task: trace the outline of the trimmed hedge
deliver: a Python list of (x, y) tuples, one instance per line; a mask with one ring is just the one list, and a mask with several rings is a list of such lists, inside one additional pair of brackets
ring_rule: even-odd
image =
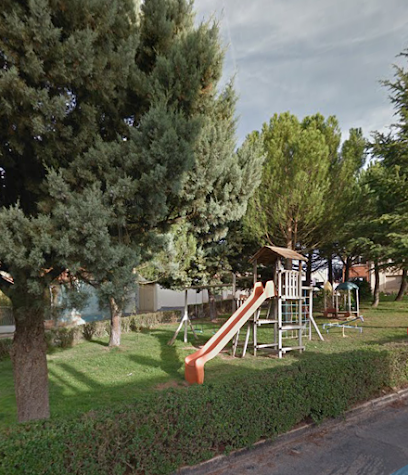
[(362, 402), (378, 395), (386, 388), (404, 386), (408, 380), (408, 346), (393, 345), (384, 350), (360, 350), (343, 354), (323, 355), (308, 353), (291, 366), (255, 372), (251, 376), (237, 377), (228, 383), (209, 384), (156, 393), (114, 410), (92, 411), (72, 420), (55, 420), (18, 425), (3, 431), (0, 441), (0, 473), (11, 475), (24, 474), (85, 474), (89, 475), (104, 474), (168, 474), (185, 464), (194, 464), (219, 454), (250, 445), (263, 438), (271, 438), (290, 429), (305, 419), (311, 419), (318, 422), (325, 418), (338, 416), (358, 402)]

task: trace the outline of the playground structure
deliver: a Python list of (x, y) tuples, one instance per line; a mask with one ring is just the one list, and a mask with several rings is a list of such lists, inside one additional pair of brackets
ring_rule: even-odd
[[(258, 264), (263, 265), (271, 269), (271, 276), (276, 289), (276, 298), (269, 299), (266, 318), (261, 318), (260, 308), (249, 322), (242, 355), (245, 356), (249, 340), (249, 335), (252, 328), (254, 356), (258, 350), (267, 349), (273, 349), (277, 351), (278, 358), (282, 358), (285, 353), (294, 350), (304, 351), (303, 337), (307, 335), (311, 339), (312, 324), (322, 340), (323, 338), (312, 316), (313, 308), (313, 289), (302, 285), (302, 262), (308, 261), (304, 256), (290, 249), (268, 246), (264, 246), (250, 260), (253, 264), (254, 283), (258, 280)], [(258, 342), (258, 328), (265, 325), (273, 330), (273, 338), (268, 342), (262, 343)], [(297, 345), (288, 346), (284, 343), (288, 340), (297, 340)], [(238, 334), (233, 348), (237, 347)], [(297, 266), (293, 265), (293, 261), (297, 262)]]
[[(290, 249), (268, 246), (264, 246), (250, 259), (254, 266), (254, 286), (252, 294), (234, 313), (213, 337), (200, 349), (185, 359), (185, 377), (188, 382), (202, 384), (204, 380), (204, 364), (215, 356), (234, 338), (233, 347), (234, 356), (237, 349), (240, 330), (247, 323), (247, 329), (243, 352), (243, 357), (248, 349), (250, 333), (252, 328), (254, 356), (258, 350), (267, 349), (275, 350), (280, 359), (289, 351), (296, 350), (302, 352), (305, 348), (303, 341), (303, 337), (308, 334), (311, 339), (311, 325), (313, 325), (320, 338), (323, 338), (312, 316), (312, 288), (302, 286), (302, 262), (307, 261), (305, 257)], [(266, 282), (265, 287), (258, 279), (257, 269), (259, 264), (271, 267), (271, 279)], [(265, 325), (272, 329), (271, 342), (258, 343), (258, 328)], [(261, 306), (267, 301), (267, 312), (265, 318), (261, 318)], [(289, 346), (284, 346), (287, 339), (296, 340), (296, 344)], [(298, 261), (297, 270), (293, 265), (293, 261)]]
[[(334, 290), (329, 282), (326, 282), (324, 286), (325, 297), (324, 300), (324, 309), (323, 314), (325, 317), (344, 318), (354, 316), (358, 317), (360, 313), (359, 304), (359, 287), (355, 284), (351, 282), (346, 282), (339, 284), (335, 290)], [(327, 293), (331, 294), (331, 306), (327, 306)], [(353, 302), (353, 298), (354, 296), (354, 305)], [(355, 294), (352, 296), (352, 292)]]
[(351, 282), (345, 282), (338, 285), (336, 289), (332, 293), (332, 300), (335, 304), (335, 307), (325, 308), (324, 313), (325, 317), (333, 317), (340, 321), (333, 323), (327, 323), (323, 324), (323, 328), (328, 332), (330, 328), (334, 327), (341, 328), (343, 336), (344, 337), (346, 328), (356, 330), (362, 333), (362, 327), (357, 326), (357, 322), (364, 322), (364, 317), (360, 315), (359, 300), (359, 287), (355, 284)]

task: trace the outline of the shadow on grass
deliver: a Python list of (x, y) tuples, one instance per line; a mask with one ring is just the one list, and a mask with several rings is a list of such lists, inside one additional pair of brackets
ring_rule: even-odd
[[(167, 342), (174, 333), (170, 330), (157, 329), (146, 332), (159, 343), (160, 352), (157, 358), (144, 354), (127, 354), (127, 350), (123, 352), (123, 358), (135, 364), (133, 376), (130, 364), (129, 383), (123, 381), (123, 368), (129, 368), (129, 364), (123, 363), (123, 367), (106, 367), (108, 371), (112, 371), (112, 380), (106, 377), (102, 383), (93, 374), (91, 370), (81, 371), (81, 367), (63, 361), (57, 362), (57, 367), (49, 364), (51, 405), (52, 413), (58, 417), (65, 416), (71, 412), (75, 413), (102, 407), (108, 407), (119, 402), (128, 403), (143, 394), (154, 391), (167, 384), (178, 386), (184, 382), (181, 370), (185, 362), (179, 356), (177, 346), (168, 346)], [(117, 352), (107, 352), (102, 354), (98, 353), (100, 358), (109, 357)], [(97, 340), (91, 342), (107, 347), (107, 343)], [(115, 370), (122, 374), (119, 379), (115, 378)], [(152, 370), (140, 371), (140, 367)], [(114, 359), (112, 365), (117, 364)]]
[[(90, 372), (81, 371), (81, 367), (71, 364), (67, 361), (55, 362), (61, 370), (49, 363), (51, 407), (53, 416), (62, 417), (68, 416), (72, 413), (83, 412), (104, 407), (112, 407), (113, 403), (129, 404), (142, 395), (155, 392), (157, 386), (173, 382), (177, 385), (183, 382), (182, 370), (184, 365), (183, 356), (183, 350), (191, 351), (182, 346), (183, 332), (179, 333), (174, 347), (167, 344), (175, 332), (173, 328), (159, 328), (141, 332), (153, 339), (159, 346), (155, 353), (149, 353), (149, 349), (142, 354), (128, 352), (129, 345), (124, 345), (123, 355), (125, 360), (135, 363), (135, 367), (143, 367), (135, 370), (135, 375), (127, 381), (123, 379), (115, 383), (115, 366), (107, 370), (112, 372), (112, 382), (101, 382)], [(206, 368), (206, 382), (211, 384), (226, 381), (239, 375), (251, 374), (255, 371), (265, 370), (266, 366), (257, 364), (258, 359), (253, 357), (250, 366), (240, 365), (239, 359), (235, 359), (233, 365), (221, 358), (216, 358)], [(202, 346), (217, 331), (223, 322), (216, 324), (206, 321), (193, 321), (194, 327), (199, 326), (205, 333), (199, 333), (196, 341), (189, 328), (189, 345)], [(366, 329), (403, 329), (402, 335), (386, 336), (377, 340), (364, 341), (366, 345), (381, 345), (387, 343), (405, 343), (408, 339), (406, 333), (407, 326), (371, 326)], [(307, 358), (318, 359), (330, 362), (330, 358), (361, 351), (355, 350), (343, 352), (329, 358), (321, 353), (315, 353), (311, 350), (307, 350), (303, 355), (293, 352), (290, 356), (290, 361), (280, 360), (287, 368), (300, 359)], [(114, 352), (97, 350), (97, 345), (108, 348), (108, 342), (101, 340), (92, 340), (93, 346), (101, 359)], [(8, 412), (12, 406), (11, 397), (7, 397)], [(144, 368), (152, 368), (152, 371), (142, 372)], [(270, 368), (271, 371), (281, 368), (280, 362), (278, 367)], [(3, 408), (0, 408), (0, 422), (2, 418)], [(263, 359), (264, 355), (260, 353), (259, 360)], [(66, 352), (67, 350), (58, 349), (58, 352)], [(129, 335), (129, 341), (136, 345)], [(140, 378), (136, 371), (140, 371)]]
[(160, 347), (160, 360), (140, 355), (129, 355), (130, 360), (138, 364), (150, 366), (155, 368), (159, 368), (169, 376), (172, 378), (180, 379), (179, 369), (183, 366), (184, 362), (180, 360), (177, 349), (174, 345), (167, 345), (174, 332), (167, 330), (151, 330), (149, 335), (158, 340)]
[[(375, 308), (371, 307), (368, 307), (361, 310), (367, 310), (371, 312), (379, 313), (383, 312), (400, 313), (402, 309), (402, 307), (406, 307), (407, 302), (396, 302), (396, 306), (394, 307), (387, 307), (383, 306)], [(386, 316), (383, 317), (386, 318)]]
[(365, 342), (369, 345), (376, 346), (395, 344), (399, 346), (406, 345), (408, 346), (408, 338), (406, 334), (407, 333), (404, 334), (391, 337), (386, 337), (382, 339), (378, 340), (372, 340)]
[[(100, 383), (97, 379), (79, 371), (67, 363), (61, 366), (64, 372), (62, 375), (51, 369), (49, 379), (51, 412), (53, 418), (57, 418), (74, 416), (88, 411), (109, 408), (113, 409), (118, 404), (122, 405), (131, 404), (147, 394), (154, 394), (161, 385), (165, 385), (173, 381), (177, 375), (176, 386), (182, 382), (182, 377), (174, 372), (173, 378), (168, 375), (149, 375), (143, 374), (144, 378), (133, 380), (129, 378), (129, 382), (111, 383)], [(138, 358), (137, 363), (154, 366), (153, 360)]]
[(100, 345), (105, 347), (109, 347), (109, 342), (101, 340), (97, 340), (93, 339), (92, 340), (88, 340), (89, 343), (92, 343)]
[(370, 329), (402, 329), (406, 332), (408, 328), (408, 322), (407, 320), (407, 324), (402, 326), (398, 326), (390, 325), (386, 326), (370, 325), (365, 327), (365, 328)]
[[(53, 418), (69, 417), (92, 410), (107, 408), (114, 408), (118, 404), (122, 406), (135, 402), (143, 395), (154, 394), (157, 386), (174, 381), (178, 385), (184, 381), (179, 371), (184, 364), (177, 352), (177, 347), (167, 345), (171, 331), (157, 330), (150, 333), (153, 338), (157, 339), (160, 345), (160, 359), (156, 360), (152, 357), (140, 355), (126, 355), (130, 361), (146, 366), (160, 369), (166, 374), (150, 374), (144, 379), (122, 381), (118, 384), (112, 383), (102, 383), (89, 373), (82, 372), (67, 362), (62, 362), (57, 365), (64, 371), (60, 373), (54, 368), (50, 368), (50, 383), (51, 409)], [(342, 358), (364, 357), (371, 351), (358, 349), (335, 354), (327, 355), (312, 351), (307, 351), (303, 354), (293, 353), (288, 359), (280, 360), (280, 365), (268, 368), (257, 364), (258, 358), (253, 358), (250, 368), (239, 365), (231, 365), (219, 357), (206, 367), (206, 384), (234, 384), (234, 378), (245, 378), (259, 371), (280, 372), (284, 367), (288, 368), (300, 361), (309, 361), (313, 364), (319, 362), (319, 367), (325, 367), (326, 362), (328, 369), (333, 362), (342, 362)], [(383, 370), (385, 375), (392, 370), (387, 367)], [(0, 410), (0, 423), (2, 418)], [(390, 340), (395, 343), (395, 338)], [(374, 344), (379, 345), (378, 340)]]

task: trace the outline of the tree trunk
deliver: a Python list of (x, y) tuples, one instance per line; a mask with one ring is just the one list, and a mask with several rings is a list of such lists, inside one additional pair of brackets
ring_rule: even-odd
[(312, 251), (308, 253), (308, 258), (306, 270), (306, 286), (310, 286), (311, 285), (312, 275), (312, 265), (313, 255), (313, 251)]
[(295, 250), (297, 245), (297, 241), (298, 227), (298, 220), (295, 219), (294, 222), (294, 227), (292, 235), (292, 249)]
[(400, 288), (397, 296), (395, 300), (396, 301), (401, 301), (408, 287), (408, 271), (407, 269), (403, 269), (402, 271), (401, 282)]
[[(293, 244), (292, 231), (292, 227), (290, 223), (289, 227), (288, 227), (286, 244), (287, 248), (293, 250)], [(285, 269), (288, 270), (292, 270), (292, 259), (285, 259)]]
[(16, 327), (11, 354), (13, 368), (18, 420), (18, 422), (49, 418), (50, 414), (49, 404), (48, 373), (46, 355), (46, 345), (44, 323), (44, 315), (42, 311), (24, 307), (15, 310), (15, 317)]
[(375, 283), (373, 295), (372, 307), (376, 308), (378, 306), (380, 299), (380, 276), (378, 263), (376, 260), (374, 263), (374, 267)]
[(286, 246), (288, 249), (292, 249), (293, 243), (293, 234), (292, 221), (290, 218), (287, 224), (286, 235)]
[(236, 285), (236, 276), (235, 272), (233, 273), (232, 274), (232, 279), (233, 283), (232, 290), (232, 313), (234, 313), (237, 309), (237, 305), (236, 292), (237, 294)]
[(111, 323), (111, 329), (109, 345), (111, 347), (116, 347), (120, 346), (121, 338), (121, 322), (122, 312), (120, 308), (115, 299), (112, 296), (109, 300), (110, 305)]
[(216, 304), (215, 295), (212, 290), (213, 289), (206, 289), (208, 290), (209, 304), (210, 320), (216, 320), (217, 316)]
[(328, 259), (328, 281), (329, 281), (332, 286), (333, 284), (333, 264), (332, 257), (331, 255)]
[(350, 270), (352, 262), (352, 258), (349, 256), (347, 256), (346, 261), (346, 263), (344, 275), (344, 281), (347, 282), (349, 281), (350, 274)]

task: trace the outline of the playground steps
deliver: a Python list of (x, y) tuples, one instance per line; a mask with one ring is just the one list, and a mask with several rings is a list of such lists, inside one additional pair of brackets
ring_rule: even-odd
[(282, 331), (299, 330), (305, 330), (307, 329), (306, 325), (297, 324), (295, 325), (283, 325), (282, 327)]
[(261, 319), (259, 319), (258, 318), (257, 323), (258, 326), (266, 324), (277, 324), (278, 322), (278, 320)]
[(282, 352), (285, 353), (294, 350), (298, 350), (302, 351), (305, 350), (305, 346), (295, 346), (291, 347), (284, 347), (282, 348)]

